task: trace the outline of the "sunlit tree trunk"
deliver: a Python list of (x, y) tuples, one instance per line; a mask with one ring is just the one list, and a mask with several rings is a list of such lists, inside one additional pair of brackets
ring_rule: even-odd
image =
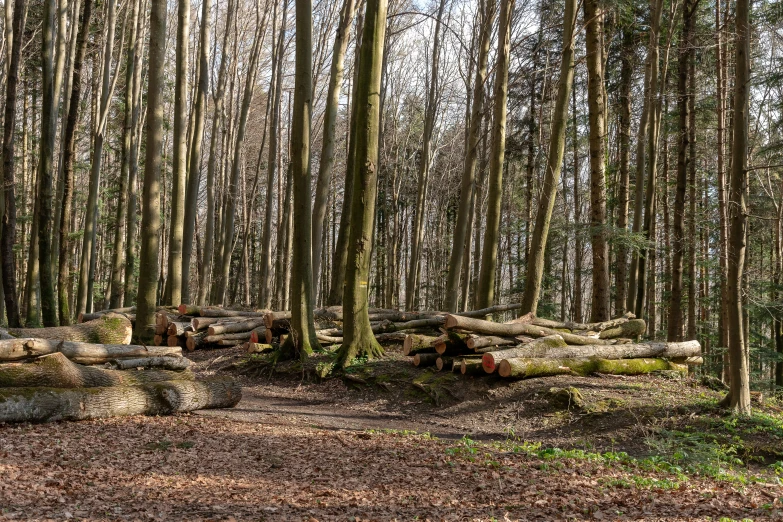
[(499, 224), (500, 226), (502, 199), (502, 185), (505, 151), (506, 122), (508, 91), (508, 69), (510, 54), (511, 15), (513, 12), (514, 0), (501, 1), (499, 24), (499, 44), (495, 68), (496, 74), (494, 92), (494, 110), (492, 126), (492, 146), (488, 179), (488, 204), (479, 278), (476, 296), (476, 309), (488, 308), (494, 301), (494, 295), (497, 261)]
[(383, 60), (387, 4), (386, 0), (368, 0), (366, 9), (361, 51), (360, 69), (355, 101), (357, 122), (361, 122), (362, 129), (357, 135), (355, 161), (354, 196), (351, 209), (353, 215), (349, 245), (349, 261), (346, 267), (344, 302), (344, 340), (338, 353), (337, 366), (348, 366), (356, 356), (374, 357), (383, 353), (372, 331), (369, 319), (368, 300), (370, 265), (372, 250), (372, 239), (376, 200), (378, 161), (379, 106), (382, 62)]
[(70, 272), (69, 240), (71, 211), (73, 195), (75, 150), (75, 133), (77, 124), (81, 94), (82, 71), (86, 50), (92, 12), (92, 0), (84, 0), (84, 6), (79, 23), (79, 31), (77, 36), (76, 53), (73, 66), (72, 88), (70, 98), (69, 110), (63, 135), (64, 146), (63, 169), (64, 190), (61, 211), (59, 235), (58, 300), (60, 323), (62, 326), (71, 324), (71, 317), (69, 304)]
[[(622, 232), (627, 232), (628, 222), (630, 174), (629, 175), (630, 153), (631, 98), (631, 88), (634, 65), (634, 34), (631, 27), (627, 26), (623, 28), (621, 60), (619, 131), (620, 135), (619, 168), (618, 207), (617, 226)], [(615, 314), (619, 315), (626, 310), (627, 278), (627, 264), (628, 253), (625, 243), (621, 242), (617, 248), (615, 295)]]
[(481, 122), (484, 110), (484, 91), (487, 74), (487, 68), (492, 28), (496, 3), (492, 0), (481, 0), (479, 4), (481, 15), (480, 33), (478, 51), (478, 64), (474, 80), (467, 146), (460, 188), (460, 198), (448, 273), (444, 309), (450, 312), (456, 312), (458, 303), (460, 275), (465, 254), (465, 246), (469, 233), (474, 194), (475, 176), (480, 137)]
[(536, 313), (542, 283), (547, 242), (551, 219), (557, 194), (565, 148), (565, 138), (568, 121), (569, 100), (573, 83), (574, 69), (574, 33), (576, 14), (576, 0), (567, 0), (565, 4), (563, 23), (563, 47), (557, 93), (551, 128), (552, 137), (550, 142), (546, 168), (530, 249), (521, 313)]
[(162, 93), (164, 81), (166, 26), (166, 2), (152, 2), (149, 21), (149, 45), (147, 102), (148, 108), (146, 127), (146, 149), (144, 179), (142, 197), (141, 247), (139, 256), (140, 268), (134, 335), (141, 342), (150, 341), (155, 333), (153, 329), (158, 277), (160, 269), (158, 262), (159, 248), (159, 236), (161, 223), (160, 212), (160, 181), (162, 162), (163, 107)]

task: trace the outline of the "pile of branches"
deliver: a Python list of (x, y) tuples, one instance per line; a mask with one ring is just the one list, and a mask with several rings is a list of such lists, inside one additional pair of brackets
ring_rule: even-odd
[(0, 343), (0, 422), (43, 422), (65, 420), (80, 420), (131, 415), (162, 415), (208, 408), (234, 407), (241, 398), (241, 388), (230, 379), (197, 381), (190, 368), (191, 361), (183, 357), (181, 348), (131, 345), (132, 322), (127, 316), (112, 312), (105, 313), (73, 326), (46, 328), (14, 329), (2, 332)]
[(630, 314), (601, 323), (575, 323), (546, 320), (528, 314), (508, 323), (499, 323), (456, 315), (448, 315), (439, 336), (432, 336), (411, 334), (406, 336), (402, 352), (411, 357), (415, 366), (434, 366), (439, 370), (449, 370), (475, 376), (495, 374), (505, 378), (529, 378), (563, 374), (582, 375), (599, 374), (636, 375), (665, 370), (687, 373), (689, 365), (702, 364), (701, 349), (698, 341), (675, 342), (634, 342), (646, 329), (645, 322)]
[[(210, 306), (197, 306), (182, 304), (175, 310), (163, 308), (156, 313), (155, 344), (160, 346), (181, 347), (189, 351), (200, 349), (212, 349), (243, 346), (248, 353), (259, 353), (270, 351), (285, 341), (290, 329), (291, 311), (235, 310)], [(407, 334), (437, 335), (438, 329), (445, 325), (447, 314), (443, 312), (427, 311), (408, 312), (386, 309), (370, 309), (371, 328), (380, 344), (401, 344)], [(340, 344), (343, 340), (342, 324), (343, 320), (343, 310), (339, 305), (314, 310), (317, 339), (324, 344)], [(505, 304), (462, 314), (463, 317), (484, 317), (490, 314), (519, 309), (520, 304)]]

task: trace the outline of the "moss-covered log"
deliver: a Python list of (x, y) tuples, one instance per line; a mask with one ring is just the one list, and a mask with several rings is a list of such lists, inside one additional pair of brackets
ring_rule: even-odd
[(120, 359), (165, 356), (173, 356), (178, 357), (182, 355), (182, 349), (178, 347), (166, 347), (131, 345), (96, 344), (48, 339), (29, 338), (26, 339), (0, 340), (0, 361), (19, 361), (59, 352), (64, 354), (68, 359), (81, 364), (102, 364), (115, 359)]
[(88, 387), (125, 386), (175, 380), (194, 380), (193, 374), (188, 370), (183, 371), (149, 370), (138, 371), (132, 370), (110, 370), (80, 365), (72, 362), (60, 353), (54, 353), (30, 363), (12, 363), (0, 365), (0, 388), (37, 387), (72, 388)]
[(23, 328), (9, 329), (7, 333), (16, 338), (31, 338), (61, 340), (88, 343), (113, 344), (130, 344), (133, 325), (126, 316), (114, 313), (108, 313), (96, 319), (84, 323), (68, 326), (41, 328)]
[(479, 358), (463, 358), (460, 363), (460, 371), (462, 375), (486, 375), (484, 368), (483, 370), (482, 360)]
[(177, 371), (187, 370), (193, 364), (190, 360), (184, 357), (145, 357), (147, 358), (124, 359), (118, 359), (110, 362), (111, 366), (116, 369), (121, 370), (144, 368), (153, 368)]
[(403, 346), (403, 354), (407, 356), (412, 356), (419, 352), (431, 352), (433, 349), (433, 345), (437, 338), (433, 336), (414, 334), (407, 334), (405, 338)]
[(229, 408), (235, 406), (241, 398), (241, 387), (231, 379), (206, 381), (171, 381), (131, 386), (119, 386), (69, 389), (41, 387), (0, 389), (0, 423), (35, 422), (44, 422), (68, 420), (83, 420), (134, 415), (168, 415), (179, 412), (186, 412), (209, 408)]
[(701, 353), (701, 348), (698, 341), (687, 341), (685, 342), (652, 342), (636, 344), (597, 345), (577, 346), (552, 345), (532, 343), (508, 350), (483, 354), (485, 358), (495, 353), (503, 354), (507, 352), (516, 354), (511, 357), (501, 357), (506, 358), (518, 357), (527, 358), (572, 359), (581, 358), (597, 358), (613, 360), (622, 359), (651, 358), (684, 358), (699, 357)]
[(450, 314), (446, 316), (445, 327), (449, 329), (456, 329), (467, 332), (505, 337), (529, 336), (534, 337), (542, 337), (550, 335), (561, 335), (568, 344), (583, 345), (588, 345), (592, 344), (603, 345), (613, 344), (613, 341), (578, 335), (559, 331), (549, 328), (526, 323), (497, 323)]
[(527, 358), (513, 358), (502, 360), (498, 366), (498, 372), (501, 377), (526, 378), (547, 376), (563, 374), (588, 375), (596, 373), (619, 375), (639, 375), (664, 370), (673, 370), (687, 375), (687, 367), (664, 359), (652, 359), (648, 358), (612, 360), (594, 358), (586, 359), (549, 359)]
[(566, 344), (561, 335), (552, 335), (537, 339), (525, 345), (517, 347), (488, 352), (483, 354), (482, 359), (482, 364), (486, 373), (492, 373), (497, 369), (498, 365), (502, 360), (523, 357), (530, 357), (529, 353), (536, 353), (536, 351), (565, 349)]

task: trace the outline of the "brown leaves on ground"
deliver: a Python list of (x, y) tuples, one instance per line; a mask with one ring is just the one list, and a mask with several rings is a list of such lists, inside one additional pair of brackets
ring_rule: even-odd
[[(671, 490), (633, 486), (629, 471), (588, 460), (562, 460), (558, 466), (549, 466), (535, 457), (478, 447), (476, 455), (467, 457), (449, 451), (457, 442), (394, 434), (320, 430), (287, 425), (254, 423), (187, 415), (167, 418), (131, 418), (47, 425), (0, 426), (0, 520), (319, 520), (431, 520), (497, 521), (512, 520), (701, 520), (711, 517), (770, 519), (781, 516), (783, 490), (777, 486), (755, 484), (742, 487), (695, 477)], [(637, 475), (657, 476), (637, 471)]]

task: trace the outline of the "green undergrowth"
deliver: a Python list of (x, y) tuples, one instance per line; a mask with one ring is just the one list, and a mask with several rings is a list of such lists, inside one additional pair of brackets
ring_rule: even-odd
[(508, 456), (519, 455), (540, 460), (539, 469), (555, 471), (573, 466), (574, 462), (588, 462), (622, 471), (625, 475), (601, 478), (601, 483), (609, 487), (632, 487), (654, 489), (676, 489), (692, 478), (700, 477), (740, 485), (754, 482), (783, 484), (783, 416), (770, 412), (758, 411), (750, 416), (719, 416), (718, 412), (694, 418), (690, 424), (674, 429), (651, 429), (644, 440), (648, 453), (642, 456), (634, 456), (622, 451), (599, 452), (582, 449), (565, 449), (545, 446), (541, 443), (521, 440), (510, 433), (506, 440), (487, 443), (478, 442), (466, 437), (445, 450), (447, 461), (452, 463), (461, 459), (493, 467), (501, 467), (500, 462)]

